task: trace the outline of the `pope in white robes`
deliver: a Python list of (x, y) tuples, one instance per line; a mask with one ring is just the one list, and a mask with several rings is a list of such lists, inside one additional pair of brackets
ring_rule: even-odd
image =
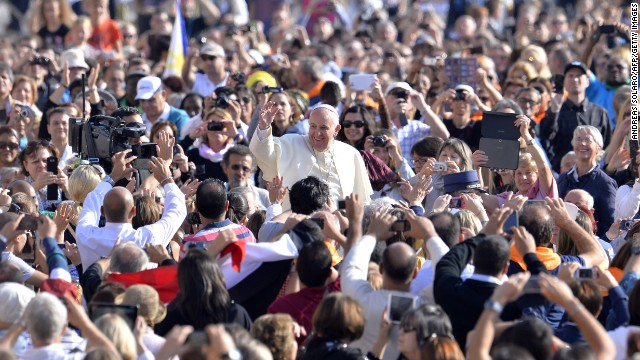
[[(290, 187), (296, 182), (309, 176), (315, 176), (329, 184), (331, 198), (334, 203), (352, 194), (356, 194), (367, 203), (373, 193), (364, 162), (358, 150), (347, 144), (333, 140), (340, 129), (338, 112), (331, 105), (319, 105), (311, 111), (309, 122), (309, 135), (288, 134), (276, 139), (272, 135), (271, 124), (275, 116), (283, 110), (270, 101), (263, 108), (260, 113), (259, 125), (250, 143), (250, 148), (256, 159), (266, 181), (271, 181), (277, 176), (283, 176), (283, 186)], [(290, 208), (287, 197), (282, 207), (286, 210)]]

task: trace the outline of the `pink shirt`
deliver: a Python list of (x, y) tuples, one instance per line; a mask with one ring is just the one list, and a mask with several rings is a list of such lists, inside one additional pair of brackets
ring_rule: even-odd
[[(552, 176), (552, 184), (550, 194), (546, 194), (540, 184), (540, 178), (537, 179), (535, 183), (531, 186), (529, 190), (526, 194), (529, 200), (543, 200), (547, 197), (554, 198), (558, 198), (558, 190), (556, 180)], [(505, 192), (497, 195), (496, 196), (499, 202), (500, 206), (504, 205), (509, 192)], [(524, 195), (519, 193), (513, 195)]]

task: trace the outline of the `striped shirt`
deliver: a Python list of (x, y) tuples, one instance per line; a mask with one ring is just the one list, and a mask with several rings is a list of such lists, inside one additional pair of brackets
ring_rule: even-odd
[(243, 225), (233, 223), (228, 219), (218, 222), (213, 222), (198, 231), (196, 234), (186, 237), (180, 251), (180, 257), (182, 258), (186, 255), (186, 250), (190, 247), (207, 248), (210, 242), (215, 241), (219, 233), (228, 230), (232, 230), (234, 234), (239, 241), (244, 241), (248, 243), (256, 243), (257, 241), (252, 232), (248, 228)]

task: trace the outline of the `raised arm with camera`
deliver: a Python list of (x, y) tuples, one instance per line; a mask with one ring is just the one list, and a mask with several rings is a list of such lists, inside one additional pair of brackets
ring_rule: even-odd
[[(155, 179), (165, 189), (166, 195), (164, 211), (160, 220), (152, 224), (134, 229), (131, 225), (132, 220), (136, 213), (132, 195), (127, 189), (120, 187), (114, 187), (115, 181), (124, 178), (136, 170), (128, 166), (136, 157), (125, 158), (130, 149), (122, 152), (115, 154), (112, 160), (114, 166), (110, 177), (106, 177), (87, 197), (80, 215), (76, 231), (78, 236), (78, 247), (82, 260), (83, 266), (87, 267), (103, 256), (107, 255), (112, 248), (114, 237), (120, 237), (123, 242), (130, 241), (141, 247), (148, 243), (159, 244), (166, 246), (186, 217), (185, 196), (175, 184), (169, 168), (169, 161), (152, 156), (149, 165)], [(101, 212), (105, 217), (107, 225), (101, 229), (98, 225)]]

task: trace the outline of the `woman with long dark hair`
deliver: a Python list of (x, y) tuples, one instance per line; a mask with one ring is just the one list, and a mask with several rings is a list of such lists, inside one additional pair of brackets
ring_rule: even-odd
[(337, 140), (347, 143), (359, 150), (364, 150), (364, 147), (367, 137), (371, 135), (376, 129), (372, 113), (368, 111), (364, 105), (359, 105), (359, 104), (350, 107), (343, 111), (340, 118), (340, 122), (341, 128), (336, 137)]
[(236, 323), (250, 331), (251, 326), (251, 320), (245, 309), (231, 300), (222, 274), (215, 260), (205, 251), (198, 249), (189, 249), (185, 257), (178, 265), (178, 284), (180, 292), (170, 305), (165, 320), (155, 327), (156, 334), (164, 336), (176, 325), (192, 325), (196, 331), (203, 330), (209, 324)]

